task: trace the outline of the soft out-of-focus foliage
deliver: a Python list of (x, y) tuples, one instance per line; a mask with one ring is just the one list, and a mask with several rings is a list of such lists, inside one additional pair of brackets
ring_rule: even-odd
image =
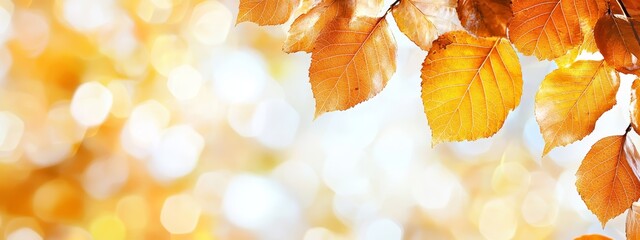
[[(596, 217), (583, 205), (574, 185), (579, 162), (598, 138), (618, 134), (629, 112), (621, 105), (603, 114), (594, 133), (569, 148), (559, 148), (540, 159), (544, 144), (532, 111), (534, 91), (553, 64), (525, 57), (521, 58), (524, 81), (521, 107), (510, 115), (496, 137), (472, 143), (443, 144), (433, 149), (420, 97), (420, 67), (425, 54), (393, 27), (398, 45), (398, 70), (378, 97), (344, 112), (326, 114), (313, 121), (314, 103), (306, 69), (312, 60), (307, 54), (283, 54), (278, 47), (284, 40), (288, 27), (259, 28), (250, 24), (235, 25), (238, 1), (196, 0), (66, 0), (44, 1), (0, 1), (0, 213), (0, 238), (11, 240), (50, 239), (418, 239), (568, 239), (586, 233), (601, 233), (620, 239), (624, 237), (624, 216), (611, 219), (603, 230)], [(629, 91), (618, 92), (618, 102), (629, 101)], [(628, 89), (632, 81), (623, 75), (620, 89)]]

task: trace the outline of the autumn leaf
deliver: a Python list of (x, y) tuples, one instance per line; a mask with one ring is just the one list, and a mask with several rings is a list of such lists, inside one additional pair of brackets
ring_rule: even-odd
[(290, 17), (294, 9), (299, 4), (298, 0), (240, 0), (239, 11), (237, 19), (237, 23), (248, 21), (253, 22), (259, 25), (276, 25), (285, 23)]
[(629, 210), (627, 215), (626, 222), (626, 235), (627, 239), (633, 240), (637, 240), (640, 239), (640, 205), (638, 202), (634, 202)]
[(632, 92), (630, 108), (631, 122), (631, 123), (636, 133), (640, 134), (640, 101), (638, 101), (638, 97), (640, 96), (640, 79), (639, 81), (638, 79), (633, 82), (632, 87)]
[(599, 219), (603, 227), (609, 219), (617, 216), (622, 213), (628, 208), (640, 197), (640, 183), (632, 168), (629, 164), (629, 161), (636, 161), (639, 157), (636, 151), (634, 155), (625, 150), (631, 142), (627, 143), (627, 139), (626, 135), (612, 136), (606, 137), (595, 143), (585, 157), (576, 174), (577, 179), (576, 186), (579, 194), (588, 207)]
[(350, 14), (344, 1), (327, 0), (319, 3), (306, 13), (301, 15), (295, 19), (290, 28), (282, 50), (288, 53), (300, 51), (310, 52), (313, 48), (315, 41), (320, 33), (325, 27), (329, 23), (339, 16), (346, 16)]
[(338, 18), (326, 27), (319, 36), (312, 54), (312, 60), (309, 73), (312, 90), (316, 101), (316, 116), (329, 111), (346, 110), (374, 96), (383, 89), (395, 71), (396, 67), (396, 43), (388, 28), (388, 24), (384, 18), (359, 17), (352, 20), (348, 18)]
[[(627, 10), (627, 11), (632, 17), (636, 17), (640, 16), (640, 1), (636, 0), (620, 0), (624, 5)], [(611, 8), (613, 13), (622, 15), (624, 13), (620, 7), (617, 2), (617, 0), (610, 0)]]
[(512, 6), (514, 14), (508, 26), (509, 32), (509, 38), (516, 48), (526, 55), (534, 55), (541, 60), (550, 60), (564, 55), (571, 49), (581, 43), (583, 38), (578, 17), (578, 12), (573, 0), (514, 0)]
[(503, 38), (477, 38), (464, 31), (448, 32), (438, 38), (423, 64), (422, 75), (422, 97), (426, 115), (432, 130), (433, 144), (449, 141), (474, 140), (491, 136), (501, 128), (510, 110), (514, 109), (519, 104), (522, 91), (522, 75), (518, 57), (509, 42)]
[(412, 41), (422, 49), (428, 51), (433, 41), (437, 38), (439, 34), (459, 28), (454, 6), (449, 0), (441, 0), (437, 1), (429, 0), (403, 0), (392, 8), (392, 13), (400, 30)]
[(463, 26), (468, 30), (478, 36), (485, 37), (495, 36), (498, 37), (506, 37), (506, 30), (507, 24), (512, 15), (511, 0), (458, 0), (457, 12)]
[[(595, 27), (594, 32), (596, 43), (606, 62), (617, 70), (624, 73), (634, 73), (640, 69), (640, 63), (638, 63), (638, 57), (640, 57), (640, 45), (633, 29), (640, 35), (640, 21), (636, 20), (630, 20), (621, 18), (611, 15), (604, 15), (597, 23)], [(633, 22), (634, 28), (630, 27)]]
[(544, 156), (554, 147), (567, 145), (583, 138), (591, 133), (595, 127), (595, 123), (600, 116), (616, 104), (616, 93), (619, 87), (619, 77), (612, 68), (608, 67), (603, 61), (577, 61), (567, 68), (557, 69), (545, 77), (535, 98), (535, 115), (545, 142), (543, 153)]
[[(600, 17), (602, 17), (607, 11), (607, 0), (579, 0), (575, 2), (578, 14), (580, 19), (586, 23), (588, 29), (592, 29)], [(610, 1), (616, 1), (612, 0)]]
[(577, 238), (574, 239), (576, 240), (611, 240), (611, 238), (598, 234), (592, 234), (588, 235), (583, 235)]

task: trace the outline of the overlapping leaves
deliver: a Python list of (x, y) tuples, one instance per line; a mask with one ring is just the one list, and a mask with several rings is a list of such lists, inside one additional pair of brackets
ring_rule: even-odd
[[(616, 104), (616, 95), (621, 85), (619, 73), (640, 75), (640, 2), (632, 0), (397, 0), (385, 9), (382, 0), (302, 0), (240, 0), (238, 22), (251, 21), (261, 25), (285, 24), (300, 5), (309, 7), (293, 20), (283, 47), (284, 52), (306, 52), (312, 55), (309, 77), (316, 104), (316, 116), (329, 112), (349, 109), (377, 95), (392, 78), (396, 68), (396, 43), (386, 16), (392, 15), (399, 30), (420, 48), (429, 52), (422, 66), (422, 99), (426, 116), (432, 131), (432, 143), (469, 140), (490, 137), (501, 129), (509, 112), (518, 106), (522, 92), (522, 74), (515, 49), (525, 55), (532, 55), (541, 60), (555, 60), (559, 67), (544, 79), (535, 97), (535, 115), (545, 142), (543, 156), (558, 146), (565, 146), (584, 138), (593, 132), (598, 119)], [(631, 123), (623, 135), (607, 137), (597, 142), (586, 156), (577, 174), (577, 188), (589, 208), (603, 224), (621, 213), (640, 197), (637, 163), (639, 155), (630, 135), (640, 133), (640, 105), (637, 99), (640, 83), (634, 83), (631, 108)], [(628, 214), (627, 236), (636, 236), (640, 220), (636, 210)], [(602, 60), (579, 60), (583, 53), (602, 53)], [(585, 235), (583, 239), (596, 239), (601, 236)]]

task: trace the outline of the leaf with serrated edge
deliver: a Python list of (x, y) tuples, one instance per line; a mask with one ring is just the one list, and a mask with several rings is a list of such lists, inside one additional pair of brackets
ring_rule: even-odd
[(478, 36), (485, 37), (495, 36), (498, 37), (506, 37), (506, 29), (508, 21), (512, 17), (511, 0), (458, 0), (457, 12), (463, 26), (468, 30)]
[(457, 31), (444, 34), (435, 41), (431, 50), (423, 64), (422, 75), (422, 96), (424, 107), (432, 132), (433, 145), (446, 141), (474, 140), (489, 137), (496, 133), (502, 126), (509, 112), (519, 104), (522, 93), (522, 76), (520, 64), (515, 51), (505, 38), (477, 38), (464, 31)]
[(635, 29), (640, 35), (640, 21), (636, 20), (630, 20), (619, 18), (612, 15), (606, 15), (601, 18), (598, 21), (594, 29), (594, 34), (596, 43), (606, 62), (617, 70), (624, 73), (634, 73), (640, 69), (640, 63), (637, 61), (640, 56), (640, 44), (636, 38), (630, 23), (633, 23)]
[(640, 239), (640, 203), (636, 202), (635, 202), (629, 210), (627, 215), (626, 222), (626, 228), (625, 230), (627, 239), (635, 240)]
[(392, 9), (392, 13), (399, 29), (412, 41), (423, 50), (428, 51), (431, 46), (432, 41), (436, 39), (438, 35), (448, 31), (460, 29), (460, 25), (456, 17), (454, 5), (448, 0), (441, 1), (423, 0), (405, 0), (396, 5)]
[(526, 55), (534, 55), (541, 60), (550, 60), (564, 55), (571, 49), (575, 47), (582, 42), (583, 37), (581, 31), (577, 10), (574, 0), (514, 0), (512, 6), (514, 14), (508, 26), (509, 32), (509, 38), (519, 51)]
[(316, 117), (325, 112), (348, 109), (374, 96), (384, 88), (396, 69), (396, 44), (384, 18), (377, 18), (361, 17), (352, 20), (348, 18), (338, 18), (326, 27), (316, 41), (316, 45), (312, 53), (312, 60), (309, 73), (312, 90), (316, 103)]
[(284, 42), (283, 51), (290, 53), (300, 51), (310, 52), (313, 48), (316, 39), (325, 26), (339, 16), (349, 15), (349, 8), (345, 4), (345, 2), (338, 0), (326, 0), (319, 3), (307, 12), (299, 16), (292, 24), (289, 30), (288, 35)]
[[(640, 196), (640, 183), (632, 168), (629, 163), (630, 160), (637, 160), (638, 155), (633, 155), (627, 156), (629, 152), (625, 151), (628, 139), (626, 135), (620, 135), (616, 136), (611, 136), (601, 139), (593, 145), (585, 157), (576, 174), (577, 178), (576, 183), (577, 190), (588, 209), (596, 215), (603, 227), (608, 220), (621, 214), (633, 204)], [(627, 159), (631, 157), (636, 159)]]
[(545, 142), (543, 153), (544, 156), (553, 148), (567, 145), (583, 138), (588, 135), (594, 130), (597, 119), (605, 112), (612, 108), (616, 102), (616, 93), (619, 87), (619, 77), (616, 72), (602, 61), (590, 61), (582, 60), (574, 63), (567, 68), (557, 69), (545, 77), (535, 98), (535, 115)]
[(253, 22), (259, 25), (276, 25), (285, 23), (290, 17), (294, 9), (299, 4), (298, 0), (240, 0), (239, 10), (237, 19), (237, 23), (248, 21)]

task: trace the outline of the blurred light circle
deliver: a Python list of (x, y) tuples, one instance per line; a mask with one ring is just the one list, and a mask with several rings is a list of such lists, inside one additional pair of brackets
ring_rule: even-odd
[(363, 194), (369, 191), (371, 187), (371, 184), (363, 169), (362, 164), (360, 164), (362, 157), (362, 153), (358, 151), (359, 152), (347, 152), (339, 154), (330, 154), (324, 162), (322, 170), (322, 177), (325, 184), (338, 195), (346, 195)]
[(86, 192), (93, 197), (97, 199), (106, 199), (119, 191), (121, 187), (125, 184), (128, 177), (129, 169), (125, 159), (121, 159), (117, 157), (110, 158), (93, 161), (84, 172), (82, 184)]
[(521, 207), (522, 215), (525, 221), (529, 224), (533, 226), (540, 227), (551, 226), (555, 222), (558, 212), (558, 204), (555, 199), (549, 196), (554, 192), (544, 192), (540, 190), (529, 191), (525, 197), (522, 203)]
[(504, 239), (512, 239), (515, 235), (518, 224), (518, 217), (512, 208), (512, 205), (504, 200), (498, 199), (494, 199), (485, 204), (480, 214), (479, 225), (479, 229), (482, 235), (487, 239), (501, 240)]
[[(177, 35), (161, 35), (156, 37), (151, 48), (150, 59), (152, 65), (156, 71), (164, 76), (169, 76), (171, 70), (187, 63), (191, 59), (189, 45)], [(233, 65), (237, 69), (238, 65)]]
[(531, 179), (529, 171), (521, 164), (517, 162), (508, 162), (498, 165), (494, 170), (491, 183), (494, 190), (499, 193), (505, 193), (524, 192), (529, 186)]
[(378, 219), (371, 223), (367, 226), (362, 239), (367, 240), (401, 240), (403, 236), (403, 231), (401, 226), (397, 223), (389, 219)]
[(189, 23), (190, 31), (194, 38), (202, 44), (213, 45), (223, 43), (226, 39), (232, 24), (232, 20), (233, 18), (231, 12), (222, 4), (217, 1), (207, 1), (199, 4), (194, 9)]
[(257, 136), (259, 129), (257, 125), (256, 127), (257, 121), (253, 121), (256, 109), (256, 106), (252, 104), (233, 104), (230, 105), (226, 114), (227, 120), (228, 123), (233, 130), (241, 136), (246, 137), (253, 137)]
[(381, 133), (377, 139), (373, 148), (373, 158), (375, 161), (377, 167), (388, 177), (392, 179), (396, 179), (406, 177), (413, 156), (414, 142), (411, 136), (402, 131), (390, 131)]
[(114, 17), (115, 5), (116, 4), (114, 0), (93, 0), (89, 1), (83, 0), (63, 0), (62, 11), (63, 18), (75, 29), (79, 31), (92, 31), (104, 26), (112, 22)]
[(422, 172), (420, 180), (415, 182), (412, 189), (412, 194), (414, 198), (421, 207), (425, 209), (441, 209), (446, 207), (451, 201), (455, 188), (459, 184), (457, 179), (449, 170), (442, 166), (438, 165), (433, 165), (428, 167)]
[(213, 172), (208, 172), (201, 174), (195, 184), (194, 189), (194, 196), (199, 202), (205, 212), (213, 215), (217, 215), (222, 213), (221, 208), (222, 199), (228, 184), (232, 176), (230, 172), (224, 171), (215, 171)]
[(173, 8), (173, 3), (169, 0), (140, 0), (137, 9), (137, 14), (140, 18), (146, 22), (151, 23), (160, 24), (158, 23), (163, 23), (168, 20), (171, 15)]
[(251, 230), (263, 230), (267, 228), (286, 225), (295, 223), (298, 212), (294, 202), (285, 194), (281, 186), (266, 178), (250, 175), (241, 175), (232, 179), (224, 195), (223, 204), (223, 212), (225, 217), (231, 221), (234, 225)]
[(322, 140), (323, 148), (326, 152), (330, 153), (332, 152), (337, 153), (356, 150), (363, 149), (373, 142), (379, 131), (380, 125), (375, 118), (371, 118), (370, 115), (355, 111), (346, 111), (339, 114), (328, 114), (327, 118), (329, 118), (327, 126), (322, 130), (323, 136)]
[(77, 186), (66, 180), (60, 179), (56, 179), (46, 182), (39, 187), (38, 187), (33, 196), (31, 201), (33, 210), (36, 216), (46, 221), (54, 221), (77, 220), (83, 216), (84, 212), (84, 201), (82, 191), (76, 187)]
[(0, 35), (4, 35), (6, 33), (10, 26), (13, 13), (15, 7), (12, 1), (8, 0), (2, 0), (4, 1), (0, 1)]
[(3, 110), (0, 114), (0, 152), (10, 152), (16, 149), (22, 138), (24, 131), (24, 123), (19, 117), (12, 113)]
[(114, 216), (110, 215), (102, 215), (92, 221), (90, 227), (90, 231), (92, 235), (94, 240), (124, 240), (126, 237), (126, 229), (124, 225), (120, 219)]
[(134, 108), (122, 132), (121, 139), (122, 146), (126, 152), (140, 159), (141, 159), (147, 156), (153, 145), (160, 141), (162, 131), (168, 124), (170, 120), (170, 112), (161, 104), (153, 99), (140, 104)]
[(12, 35), (19, 43), (21, 48), (30, 56), (38, 56), (46, 47), (50, 37), (50, 26), (47, 18), (37, 11), (33, 10), (23, 10), (21, 11), (16, 11), (12, 19), (13, 26), (12, 27), (13, 34)]
[(257, 139), (266, 146), (273, 148), (283, 148), (289, 146), (294, 141), (298, 127), (300, 119), (298, 112), (289, 104), (285, 101), (280, 99), (275, 100), (267, 100), (260, 103), (255, 111), (252, 123), (257, 129)]
[(168, 78), (167, 83), (168, 88), (172, 95), (178, 100), (183, 101), (195, 98), (199, 92), (203, 81), (203, 78), (199, 71), (192, 67), (191, 65), (186, 64), (178, 67), (172, 70), (171, 71)]
[(136, 230), (142, 230), (146, 227), (148, 222), (149, 208), (147, 200), (141, 196), (137, 195), (130, 195), (120, 199), (116, 207), (116, 213), (118, 217), (122, 220), (127, 229)]
[(25, 228), (20, 228), (12, 232), (7, 236), (6, 240), (43, 240), (42, 236), (31, 228), (23, 227)]
[(113, 97), (109, 89), (97, 82), (88, 82), (79, 86), (74, 93), (71, 103), (71, 113), (75, 120), (84, 126), (91, 127), (99, 125), (103, 123), (109, 114), (113, 101)]
[(319, 179), (314, 169), (309, 165), (301, 161), (285, 161), (276, 168), (272, 173), (273, 178), (280, 182), (283, 186), (287, 188), (292, 195), (295, 196), (302, 206), (310, 206), (314, 201), (319, 189)]
[(303, 240), (328, 240), (335, 239), (335, 237), (333, 233), (329, 230), (325, 228), (319, 227), (314, 227), (316, 228), (311, 228), (306, 231), (304, 235)]
[(168, 181), (185, 176), (194, 170), (199, 160), (202, 151), (204, 147), (204, 140), (202, 136), (191, 127), (187, 125), (176, 125), (165, 130), (158, 145), (154, 148), (152, 158), (148, 165), (153, 176), (160, 181)]
[(160, 220), (164, 228), (172, 234), (185, 234), (193, 232), (197, 225), (201, 213), (201, 209), (197, 201), (192, 196), (185, 194), (169, 196), (164, 203), (161, 212)]
[(263, 93), (268, 81), (269, 75), (267, 71), (265, 63), (261, 56), (254, 52), (250, 51), (237, 51), (221, 59), (212, 66), (211, 71), (213, 75), (213, 92), (222, 100), (229, 103), (248, 103), (253, 102), (259, 98)]
[(107, 87), (111, 93), (113, 97), (113, 103), (111, 109), (111, 114), (118, 118), (124, 118), (128, 117), (131, 111), (132, 107), (132, 101), (130, 91), (123, 81), (110, 81)]

